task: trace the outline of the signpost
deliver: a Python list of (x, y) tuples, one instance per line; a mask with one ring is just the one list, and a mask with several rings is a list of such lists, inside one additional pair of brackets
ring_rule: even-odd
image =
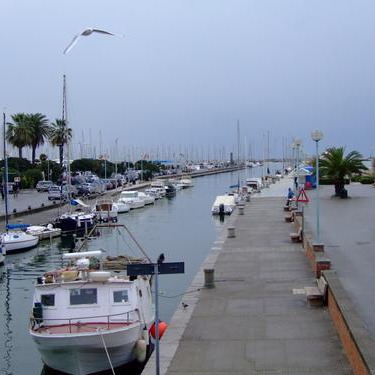
[(163, 263), (165, 258), (163, 252), (159, 257), (156, 263), (136, 264), (131, 264), (127, 265), (127, 276), (148, 275), (154, 275), (155, 312), (155, 341), (156, 363), (156, 375), (160, 375), (159, 346), (159, 328), (158, 305), (158, 274), (173, 274), (184, 273), (184, 262), (177, 262)]
[[(295, 201), (303, 203), (308, 204), (309, 200), (308, 196), (307, 196), (305, 191), (303, 187), (299, 190), (299, 192)], [(304, 220), (304, 205), (302, 205), (302, 235), (304, 236), (305, 223)], [(302, 243), (303, 245), (303, 242)]]

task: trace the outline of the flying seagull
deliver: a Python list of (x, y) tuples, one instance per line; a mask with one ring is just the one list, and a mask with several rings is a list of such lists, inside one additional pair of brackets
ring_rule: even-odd
[(69, 53), (78, 41), (82, 36), (88, 36), (95, 32), (96, 33), (97, 33), (114, 36), (123, 36), (121, 35), (117, 35), (107, 31), (98, 29), (90, 28), (86, 28), (88, 29), (83, 30), (80, 34), (76, 35), (71, 42), (66, 48), (63, 53), (64, 54), (65, 54)]

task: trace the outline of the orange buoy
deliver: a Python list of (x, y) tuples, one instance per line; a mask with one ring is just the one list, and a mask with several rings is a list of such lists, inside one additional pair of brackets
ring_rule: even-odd
[[(166, 323), (163, 321), (159, 321), (159, 326), (158, 324), (159, 330), (158, 329), (159, 336), (159, 340), (162, 337), (165, 332), (167, 328), (167, 323)], [(150, 333), (155, 340), (156, 334), (156, 326), (154, 322), (150, 329)]]

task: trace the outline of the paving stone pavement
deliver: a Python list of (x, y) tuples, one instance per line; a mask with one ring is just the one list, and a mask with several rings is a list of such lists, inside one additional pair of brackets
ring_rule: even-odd
[[(201, 375), (220, 374), (287, 374), (291, 375), (312, 374), (353, 374), (327, 309), (322, 307), (311, 307), (307, 304), (306, 295), (298, 293), (306, 286), (313, 286), (315, 282), (314, 275), (301, 245), (291, 243), (289, 235), (293, 225), (284, 221), (283, 207), (290, 179), (285, 180), (263, 191), (257, 198), (246, 204), (244, 215), (233, 214), (186, 293), (184, 301), (189, 307), (177, 309), (160, 344), (160, 374), (178, 375), (187, 374)], [(210, 289), (204, 287), (204, 268), (214, 268), (215, 287)], [(155, 374), (155, 352), (144, 370), (143, 375)], [(227, 227), (235, 227), (236, 238), (227, 238)]]

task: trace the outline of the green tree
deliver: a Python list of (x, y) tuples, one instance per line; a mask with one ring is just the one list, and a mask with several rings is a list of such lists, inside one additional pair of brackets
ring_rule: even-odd
[(27, 117), (28, 123), (32, 130), (31, 142), (32, 154), (32, 164), (35, 164), (36, 152), (37, 147), (44, 144), (45, 139), (49, 137), (51, 130), (51, 128), (49, 124), (49, 120), (44, 115), (40, 113), (34, 114), (28, 114)]
[(55, 122), (51, 124), (50, 137), (50, 141), (53, 146), (55, 146), (59, 147), (59, 157), (60, 165), (61, 167), (63, 163), (64, 145), (71, 141), (72, 137), (72, 129), (68, 127), (65, 120), (58, 119), (57, 118)]
[(319, 160), (321, 176), (326, 177), (332, 180), (334, 184), (336, 196), (340, 196), (344, 190), (345, 182), (345, 177), (351, 178), (353, 174), (360, 173), (368, 169), (362, 162), (363, 156), (357, 151), (352, 151), (345, 156), (345, 148), (343, 147), (337, 148), (333, 147), (328, 149), (322, 156), (320, 162)]
[(22, 159), (22, 149), (27, 146), (30, 146), (33, 134), (32, 128), (30, 127), (28, 115), (23, 113), (19, 113), (11, 116), (13, 123), (7, 123), (8, 127), (6, 133), (6, 140), (14, 147), (18, 148), (19, 158)]

